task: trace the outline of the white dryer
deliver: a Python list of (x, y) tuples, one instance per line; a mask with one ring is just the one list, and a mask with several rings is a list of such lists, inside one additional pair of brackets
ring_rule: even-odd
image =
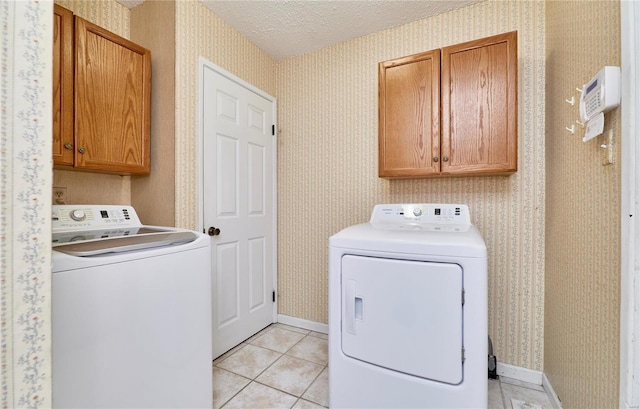
[(331, 408), (487, 408), (487, 263), (485, 243), (477, 228), (471, 224), (468, 206), (456, 204), (386, 204), (375, 206), (369, 222), (346, 228), (329, 239), (329, 395)]

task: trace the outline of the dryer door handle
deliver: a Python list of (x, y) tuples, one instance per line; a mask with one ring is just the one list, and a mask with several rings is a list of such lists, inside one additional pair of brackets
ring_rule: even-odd
[(355, 324), (356, 312), (356, 281), (351, 279), (347, 279), (344, 283), (343, 294), (343, 323), (344, 327), (343, 330), (347, 333), (354, 335), (356, 335), (356, 328)]

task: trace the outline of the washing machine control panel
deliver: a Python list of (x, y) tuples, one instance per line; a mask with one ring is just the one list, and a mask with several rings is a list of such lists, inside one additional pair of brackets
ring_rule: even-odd
[(64, 230), (84, 230), (119, 227), (136, 226), (140, 226), (141, 222), (132, 206), (108, 205), (80, 205), (54, 205), (52, 208), (52, 229), (54, 232)]
[(388, 222), (397, 223), (406, 223), (411, 225), (432, 224), (440, 225), (444, 224), (449, 225), (455, 225), (470, 226), (471, 224), (468, 206), (459, 204), (441, 204), (423, 203), (417, 204), (384, 204), (376, 205), (371, 216), (370, 222), (375, 224)]

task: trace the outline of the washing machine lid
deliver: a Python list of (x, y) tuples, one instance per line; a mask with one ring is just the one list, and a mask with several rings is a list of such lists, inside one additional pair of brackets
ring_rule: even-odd
[(78, 257), (91, 257), (179, 245), (195, 241), (201, 235), (192, 231), (167, 227), (147, 226), (142, 224), (134, 208), (130, 206), (116, 205), (53, 205), (52, 210), (52, 247), (54, 251)]
[(349, 249), (393, 253), (416, 254), (480, 258), (486, 257), (486, 245), (478, 229), (471, 224), (468, 207), (464, 205), (454, 204), (386, 204), (376, 205), (369, 222), (348, 227), (329, 238), (329, 246)]
[[(190, 231), (172, 231), (146, 227), (138, 230), (142, 230), (132, 235), (124, 235), (93, 239), (85, 239), (78, 241), (68, 241), (60, 243), (54, 243), (52, 246), (55, 251), (62, 252), (73, 256), (82, 257), (100, 256), (112, 253), (121, 253), (131, 251), (137, 251), (155, 248), (172, 246), (189, 243), (194, 241), (199, 237), (197, 233)], [(85, 237), (81, 234), (76, 234), (76, 237)], [(88, 237), (94, 237), (90, 233)]]

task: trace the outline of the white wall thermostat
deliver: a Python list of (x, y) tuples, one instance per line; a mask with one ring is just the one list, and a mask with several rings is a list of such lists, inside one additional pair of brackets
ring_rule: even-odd
[(601, 112), (606, 112), (620, 105), (620, 95), (621, 91), (620, 80), (620, 67), (614, 66), (605, 66), (583, 87), (580, 99), (579, 109), (581, 118), (584, 123), (588, 121)]

